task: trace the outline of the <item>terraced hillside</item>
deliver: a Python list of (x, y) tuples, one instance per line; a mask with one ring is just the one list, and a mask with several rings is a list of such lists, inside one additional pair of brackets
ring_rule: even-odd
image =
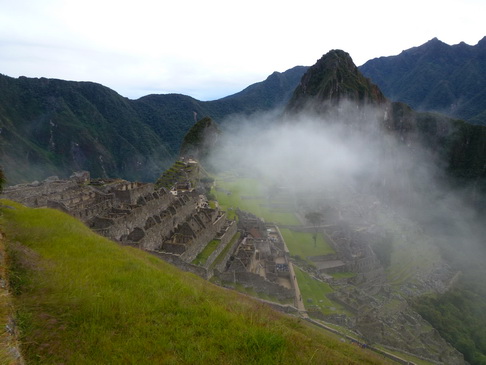
[(219, 288), (191, 274), (185, 273), (151, 255), (131, 247), (123, 247), (95, 234), (79, 221), (59, 211), (45, 208), (31, 209), (10, 201), (1, 201), (1, 228), (5, 235), (8, 258), (8, 274), (20, 338), (21, 350), (27, 364), (50, 364), (54, 363), (75, 364), (127, 363), (146, 364), (301, 364), (316, 363), (339, 364), (384, 364), (384, 360), (366, 350), (344, 343), (317, 330), (296, 319), (279, 314), (260, 303), (234, 292)]

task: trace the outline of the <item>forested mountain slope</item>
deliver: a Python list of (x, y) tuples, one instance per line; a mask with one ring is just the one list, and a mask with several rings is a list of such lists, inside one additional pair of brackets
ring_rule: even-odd
[(486, 36), (473, 47), (462, 42), (451, 46), (435, 38), (420, 46), (406, 50), (395, 56), (377, 58), (370, 60), (360, 67), (360, 71), (378, 85), (385, 95), (393, 101), (400, 101), (408, 104), (418, 111), (435, 111), (476, 124), (486, 124)]

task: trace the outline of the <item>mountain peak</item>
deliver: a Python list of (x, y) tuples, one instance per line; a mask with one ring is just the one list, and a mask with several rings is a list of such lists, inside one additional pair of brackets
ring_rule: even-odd
[(287, 109), (295, 111), (300, 110), (311, 101), (318, 104), (327, 104), (325, 103), (337, 104), (340, 100), (347, 99), (361, 103), (380, 103), (385, 101), (385, 98), (377, 86), (373, 84), (361, 74), (348, 53), (341, 50), (332, 50), (319, 59), (315, 65), (309, 68), (302, 78), (300, 83), (289, 102)]
[(435, 44), (444, 43), (437, 38), (437, 37), (435, 37), (433, 38), (424, 44)]
[(486, 48), (486, 36), (484, 37), (479, 41), (478, 40), (477, 46), (482, 49), (485, 48)]

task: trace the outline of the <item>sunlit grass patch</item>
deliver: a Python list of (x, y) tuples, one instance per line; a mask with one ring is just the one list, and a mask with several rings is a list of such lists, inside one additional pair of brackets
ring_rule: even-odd
[(305, 260), (310, 256), (314, 256), (330, 254), (335, 252), (331, 246), (326, 241), (322, 234), (317, 234), (317, 239), (314, 243), (313, 235), (312, 233), (304, 232), (299, 232), (286, 228), (280, 228), (281, 233), (286, 243), (291, 255), (300, 257)]
[(323, 282), (312, 278), (311, 276), (297, 267), (295, 267), (295, 271), (304, 304), (307, 310), (314, 310), (316, 309), (320, 311), (324, 314), (330, 314), (343, 313), (344, 311), (342, 307), (328, 298), (326, 294), (332, 293), (333, 291), (329, 284)]
[(357, 274), (353, 272), (338, 272), (336, 273), (329, 274), (335, 279), (346, 279), (355, 277)]

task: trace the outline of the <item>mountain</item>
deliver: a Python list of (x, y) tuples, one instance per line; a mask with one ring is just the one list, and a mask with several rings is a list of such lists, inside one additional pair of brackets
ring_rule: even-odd
[(118, 176), (130, 176), (134, 179), (145, 179), (163, 167), (163, 162), (171, 158), (169, 146), (161, 134), (157, 135), (141, 117), (133, 107), (133, 103), (110, 89), (98, 84), (86, 82), (72, 82), (48, 79), (31, 79), (23, 77), (16, 79), (0, 75), (0, 119), (1, 129), (0, 142), (3, 166), (9, 183), (38, 179), (51, 175), (65, 175), (80, 169), (91, 171), (97, 177)]
[(154, 181), (159, 174), (173, 163), (178, 154), (184, 136), (194, 123), (194, 113), (203, 116), (211, 116), (220, 122), (228, 115), (238, 113), (248, 114), (281, 106), (286, 102), (306, 67), (296, 67), (283, 73), (274, 73), (264, 81), (250, 86), (241, 92), (216, 101), (202, 102), (188, 96), (179, 94), (149, 95), (136, 100), (130, 100), (99, 84), (88, 82), (73, 82), (53, 79), (21, 77), (17, 79), (0, 75), (0, 143), (1, 163), (9, 184), (43, 179), (51, 175), (67, 176), (77, 170), (89, 170), (93, 177), (119, 177), (131, 180)]
[(211, 112), (211, 116), (216, 120), (221, 120), (227, 115), (237, 113), (241, 113), (250, 114), (257, 111), (268, 110), (278, 107), (282, 107), (287, 103), (308, 67), (304, 66), (297, 66), (282, 73), (276, 72), (272, 73), (265, 81), (251, 85), (238, 93), (218, 100), (205, 103)]
[[(400, 316), (406, 313), (418, 320), (411, 321), (417, 325), (425, 318), (442, 336), (464, 355), (466, 362), (473, 364), (485, 364), (486, 348), (482, 343), (486, 338), (486, 317), (482, 314), (486, 304), (486, 289), (482, 279), (486, 273), (483, 264), (485, 255), (484, 228), (486, 197), (486, 126), (473, 124), (436, 113), (416, 111), (407, 104), (386, 99), (376, 86), (364, 77), (344, 51), (331, 51), (310, 67), (287, 105), (287, 121), (294, 124), (306, 119), (294, 118), (294, 114), (311, 106), (321, 127), (333, 137), (313, 143), (329, 143), (337, 153), (329, 150), (314, 159), (310, 171), (299, 166), (299, 176), (313, 176), (315, 180), (320, 174), (339, 175), (337, 186), (321, 186), (306, 190), (297, 206), (307, 204), (307, 209), (318, 209), (326, 219), (321, 229), (328, 237), (341, 237), (343, 244), (335, 246), (343, 250), (348, 236), (354, 256), (368, 263), (380, 261), (382, 271), (386, 266), (386, 275), (379, 275), (380, 265), (357, 272), (369, 277), (353, 283), (354, 287), (335, 295), (348, 304), (362, 300), (363, 305), (356, 315), (356, 326), (361, 333), (384, 345), (404, 348), (413, 353), (432, 353), (436, 350), (425, 350), (429, 338), (423, 337), (420, 344), (409, 348), (411, 338), (421, 338), (418, 329), (406, 329), (408, 320)], [(445, 288), (427, 284), (421, 289), (424, 282), (448, 270), (456, 271), (455, 276), (450, 275)], [(430, 263), (417, 257), (405, 265), (403, 259), (413, 252), (421, 251), (433, 261), (436, 272), (430, 271)], [(328, 158), (327, 154), (337, 161), (338, 168), (328, 163), (323, 171), (318, 168), (318, 160)], [(350, 178), (340, 171), (354, 163), (361, 167)], [(358, 149), (362, 154), (352, 159), (353, 143), (366, 148)], [(376, 234), (372, 239), (358, 236), (365, 231)], [(354, 290), (363, 293), (350, 300), (348, 294)], [(461, 363), (460, 360), (440, 359), (440, 363)], [(444, 48), (441, 43), (435, 40), (428, 47)], [(435, 250), (432, 255), (425, 253), (427, 245)], [(402, 329), (395, 333), (392, 326), (399, 323)], [(372, 309), (364, 309), (366, 303), (375, 302)], [(407, 270), (423, 273), (414, 278)], [(421, 233), (413, 238), (409, 234), (413, 231)], [(352, 227), (347, 231), (342, 229), (343, 224)], [(400, 309), (396, 302), (392, 298), (400, 298)], [(325, 134), (315, 127), (315, 134)], [(364, 158), (372, 150), (372, 158)], [(392, 234), (397, 228), (401, 230), (399, 234)], [(339, 128), (336, 134), (333, 128), (336, 124)], [(369, 201), (364, 206), (359, 201)]]
[(298, 111), (309, 106), (309, 102), (315, 107), (329, 104), (334, 105), (345, 99), (361, 103), (384, 103), (385, 97), (377, 86), (373, 84), (360, 73), (348, 53), (341, 50), (332, 50), (326, 54), (314, 65), (307, 70), (293, 94), (287, 105), (287, 110)]
[[(424, 112), (418, 112), (403, 102), (394, 102), (386, 98), (379, 87), (365, 77), (355, 65), (348, 53), (340, 50), (332, 50), (326, 54), (314, 65), (308, 69), (286, 106), (288, 112), (294, 113), (310, 106), (315, 110), (321, 112), (327, 112), (330, 106), (337, 105), (342, 101), (351, 101), (363, 106), (370, 105), (377, 107), (382, 110), (384, 127), (394, 132), (403, 142), (424, 145), (435, 154), (441, 157), (450, 176), (463, 184), (473, 184), (482, 191), (486, 193), (486, 126), (472, 124), (436, 113)], [(441, 49), (450, 47), (437, 40), (433, 40), (422, 48)], [(353, 114), (354, 121), (360, 120), (361, 116)], [(486, 44), (486, 38), (482, 43)]]
[(435, 111), (476, 124), (486, 124), (486, 36), (473, 47), (462, 42), (451, 46), (435, 38), (418, 47), (411, 48), (395, 56), (375, 58), (367, 62), (359, 68), (362, 73), (376, 83), (387, 97), (395, 101), (400, 101), (408, 104), (418, 111)]
[(218, 141), (219, 137), (222, 133), (214, 121), (210, 117), (205, 117), (197, 122), (184, 137), (181, 147), (180, 156), (189, 157), (199, 161), (204, 162), (210, 151)]

